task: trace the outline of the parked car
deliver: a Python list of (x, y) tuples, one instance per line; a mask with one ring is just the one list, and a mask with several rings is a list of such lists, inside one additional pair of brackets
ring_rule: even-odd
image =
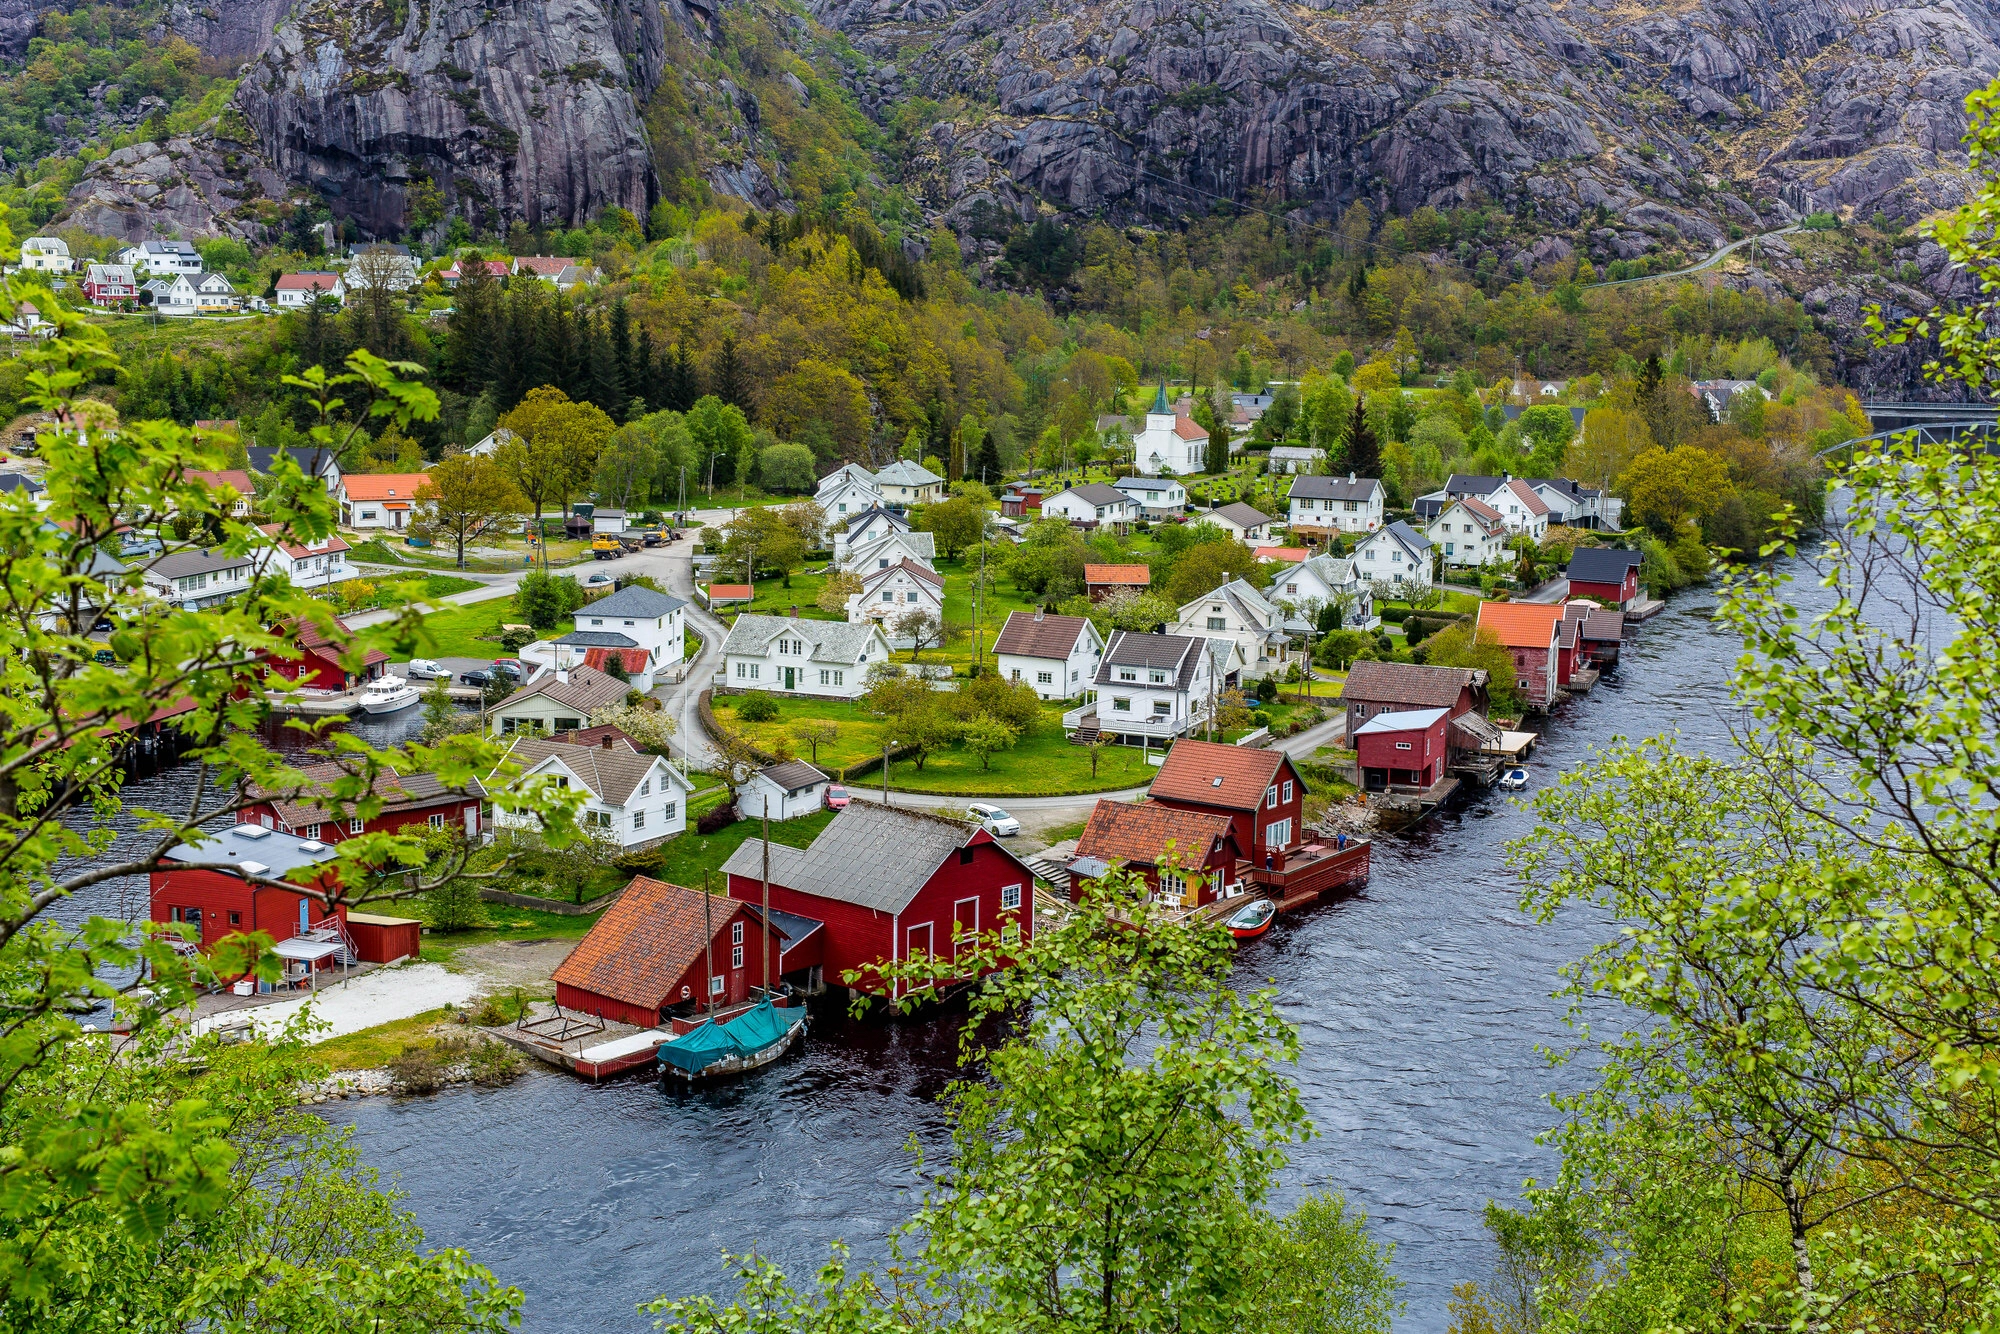
[(121, 661), (112, 650), (105, 648), (96, 651), (93, 655), (92, 661), (98, 664), (107, 665), (118, 665)]
[(586, 586), (601, 586), (613, 583), (613, 576), (600, 572), (590, 575), (585, 581)]
[(825, 795), (826, 805), (829, 809), (839, 810), (848, 806), (851, 800), (850, 796), (844, 786), (837, 784), (831, 784), (827, 787)]
[(524, 666), (518, 659), (502, 658), (494, 661), (491, 669), (495, 674), (504, 675), (517, 682), (525, 680), (528, 674)]
[(1021, 830), (1019, 822), (1002, 808), (986, 803), (970, 803), (966, 809), (983, 828), (998, 837), (1006, 837), (1019, 834)]
[(414, 659), (407, 665), (406, 674), (411, 680), (430, 680), (442, 677), (448, 681), (452, 673), (433, 660), (423, 659)]
[(1515, 767), (1506, 770), (1498, 781), (1498, 786), (1504, 791), (1522, 791), (1528, 786), (1528, 772), (1523, 768)]
[(462, 673), (460, 679), (463, 684), (483, 689), (491, 685), (495, 678), (492, 672), (480, 668)]

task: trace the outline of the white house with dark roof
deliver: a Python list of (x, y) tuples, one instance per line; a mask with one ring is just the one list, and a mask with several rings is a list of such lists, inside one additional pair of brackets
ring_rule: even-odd
[(1302, 476), (1292, 482), (1288, 498), (1288, 525), (1293, 537), (1317, 537), (1323, 539), (1335, 533), (1360, 534), (1374, 531), (1383, 525), (1386, 494), (1380, 480), (1357, 477), (1351, 472), (1346, 477)]
[(1356, 547), (1352, 557), (1356, 570), (1381, 596), (1399, 588), (1429, 588), (1433, 582), (1431, 541), (1400, 519), (1364, 538)]
[(632, 686), (588, 665), (542, 671), (487, 712), (493, 735), (510, 735), (517, 732), (546, 734), (582, 729), (596, 710), (623, 702)]
[(1509, 535), (1505, 519), (1482, 499), (1468, 496), (1453, 499), (1443, 511), (1425, 527), (1426, 535), (1440, 554), (1442, 562), (1447, 568), (1478, 568), (1504, 563), (1508, 557), (1507, 545)]
[(1604, 490), (1585, 487), (1573, 479), (1554, 478), (1550, 479), (1527, 479), (1528, 484), (1549, 508), (1551, 524), (1610, 530), (1622, 530), (1622, 500)]
[(1265, 543), (1269, 539), (1273, 518), (1243, 502), (1234, 502), (1200, 514), (1199, 521), (1214, 523), (1242, 543), (1254, 547)]
[(874, 483), (884, 502), (896, 505), (927, 504), (943, 499), (944, 480), (915, 462), (899, 459), (874, 475)]
[(1190, 731), (1208, 717), (1214, 701), (1223, 690), (1224, 663), (1235, 657), (1235, 646), (1224, 639), (1217, 654), (1206, 637), (1116, 631), (1108, 643), (1092, 686), (1093, 700), (1063, 715), (1063, 726), (1072, 739), (1088, 741), (1107, 734), (1128, 744), (1169, 741)]
[(1037, 610), (1011, 612), (993, 646), (997, 671), (1007, 679), (1029, 683), (1044, 700), (1069, 699), (1089, 689), (1096, 676), (1105, 644), (1093, 623), (1086, 617), (1056, 615)]
[(1173, 627), (1174, 634), (1235, 642), (1241, 656), (1244, 676), (1255, 679), (1283, 670), (1292, 661), (1291, 638), (1308, 634), (1311, 627), (1297, 616), (1289, 616), (1250, 584), (1239, 577), (1182, 606)]
[(1265, 594), (1267, 600), (1290, 608), (1298, 617), (1316, 622), (1319, 610), (1330, 605), (1340, 608), (1339, 628), (1367, 630), (1378, 628), (1381, 619), (1375, 610), (1372, 586), (1361, 578), (1352, 559), (1323, 554), (1305, 560), (1279, 573)]
[[(662, 756), (635, 752), (623, 746), (584, 746), (526, 735), (512, 743), (501, 765), (483, 784), (490, 791), (506, 791), (537, 780), (584, 794), (576, 822), (592, 835), (615, 844), (622, 853), (645, 849), (686, 830), (686, 800), (691, 787)], [(497, 829), (540, 829), (540, 816), (497, 808), (493, 819)], [(509, 778), (504, 771), (511, 764), (522, 772)]]
[(1112, 484), (1129, 498), (1137, 508), (1138, 517), (1148, 520), (1168, 519), (1183, 513), (1188, 500), (1188, 494), (1184, 485), (1175, 479), (1160, 477), (1126, 477)]
[(928, 568), (934, 568), (935, 554), (935, 536), (929, 532), (897, 531), (888, 533), (872, 541), (848, 547), (837, 562), (840, 568), (859, 574), (888, 569), (906, 561)]
[(736, 788), (735, 803), (739, 814), (746, 818), (760, 818), (767, 815), (774, 820), (785, 820), (814, 813), (824, 806), (829, 776), (808, 763), (797, 759), (760, 768)]
[(164, 274), (145, 281), (139, 288), (141, 305), (149, 305), (156, 314), (174, 317), (193, 316), (198, 312), (198, 302), (191, 276), (184, 274)]
[(1146, 417), (1144, 426), (1134, 439), (1134, 461), (1138, 472), (1150, 476), (1191, 476), (1205, 471), (1209, 433), (1189, 417), (1177, 412), (1166, 400), (1164, 383)]
[(258, 558), (250, 554), (231, 556), (207, 550), (182, 550), (160, 556), (144, 568), (143, 579), (146, 590), (178, 609), (197, 610), (216, 605), (247, 590), (257, 568)]
[(931, 568), (905, 559), (892, 567), (861, 571), (862, 588), (848, 598), (846, 605), (847, 621), (852, 624), (872, 623), (882, 627), (892, 647), (907, 648), (913, 646), (913, 637), (896, 633), (896, 625), (903, 618), (917, 612), (926, 612), (942, 620), (944, 603), (944, 579)]
[(49, 505), (46, 487), (38, 480), (21, 472), (0, 472), (0, 493), (11, 494), (17, 492), (25, 492), (37, 509), (46, 509)]
[(205, 267), (202, 257), (191, 243), (179, 240), (149, 240), (131, 246), (120, 252), (118, 262), (150, 276), (200, 275)]
[(1138, 507), (1122, 490), (1103, 483), (1090, 483), (1070, 488), (1043, 500), (1041, 510), (1042, 517), (1063, 517), (1073, 524), (1088, 527), (1122, 527), (1136, 519)]
[(658, 676), (679, 664), (685, 656), (685, 601), (640, 585), (630, 585), (583, 606), (573, 614), (573, 631), (547, 645), (530, 646), (542, 651), (535, 656), (557, 668), (586, 667), (603, 672), (614, 654), (625, 667), (633, 688), (650, 692)]
[(778, 693), (845, 699), (855, 699), (864, 692), (866, 671), (872, 664), (890, 660), (891, 648), (882, 628), (872, 621), (861, 624), (744, 613), (737, 618), (723, 644), (723, 676), (718, 685), (727, 690), (766, 690)]
[(833, 534), (831, 549), (834, 565), (842, 565), (850, 549), (871, 544), (893, 533), (910, 533), (913, 527), (904, 517), (881, 507), (879, 503), (853, 513), (845, 518), (846, 530)]
[(272, 473), (279, 455), (284, 452), (308, 477), (317, 476), (323, 481), (329, 493), (338, 493), (342, 474), (333, 449), (322, 450), (317, 445), (292, 454), (282, 446), (252, 446), (245, 447), (251, 474), (268, 476)]
[(848, 463), (819, 480), (814, 499), (826, 515), (829, 526), (883, 505), (883, 497), (872, 473), (858, 464)]

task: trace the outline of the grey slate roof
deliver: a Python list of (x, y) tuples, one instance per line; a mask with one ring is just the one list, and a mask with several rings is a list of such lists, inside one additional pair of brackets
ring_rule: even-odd
[(1615, 584), (1622, 583), (1628, 570), (1643, 566), (1643, 555), (1638, 551), (1621, 548), (1601, 548), (1579, 547), (1574, 550), (1566, 572), (1569, 579), (1587, 582)]
[(639, 585), (629, 585), (606, 597), (586, 604), (575, 614), (596, 617), (628, 617), (636, 619), (648, 619), (662, 617), (686, 605), (684, 601)]
[(167, 579), (249, 566), (254, 562), (251, 555), (226, 556), (206, 550), (188, 550), (161, 556), (147, 567), (149, 571)]
[(876, 538), (871, 542), (850, 546), (845, 560), (849, 562), (879, 560), (878, 554), (887, 544), (894, 543), (900, 544), (900, 548), (921, 559), (928, 561), (935, 559), (935, 536), (927, 531), (920, 532), (898, 531)]
[(875, 475), (877, 485), (895, 485), (917, 487), (939, 483), (942, 479), (916, 463), (906, 460), (897, 460)]
[(864, 649), (880, 636), (880, 629), (873, 621), (862, 624), (746, 613), (738, 617), (723, 645), (725, 655), (733, 653), (760, 656), (766, 654), (772, 641), (781, 636), (795, 636), (811, 644), (810, 657), (812, 661), (850, 665), (855, 663)]
[(1502, 477), (1453, 473), (1447, 480), (1444, 489), (1448, 497), (1455, 497), (1467, 494), (1485, 496), (1498, 489), (1506, 479)]
[(574, 647), (597, 648), (636, 648), (641, 647), (636, 641), (621, 633), (600, 631), (574, 631), (557, 639), (555, 643)]
[(790, 795), (817, 784), (829, 781), (829, 777), (807, 762), (795, 760), (763, 767), (757, 772)]
[(497, 708), (502, 710), (519, 701), (541, 694), (559, 704), (577, 709), (586, 717), (595, 709), (623, 701), (631, 686), (591, 667), (577, 666), (567, 670), (567, 681), (561, 680), (558, 672), (545, 671), (502, 701)]
[(1211, 512), (1213, 516), (1226, 519), (1240, 527), (1249, 528), (1272, 522), (1272, 516), (1267, 515), (1249, 505), (1239, 501), (1221, 507)]
[(1381, 483), (1377, 479), (1327, 476), (1299, 476), (1293, 483), (1288, 493), (1290, 499), (1329, 499), (1345, 501), (1369, 502), (1382, 492)]
[[(772, 844), (770, 850), (771, 881), (801, 892), (894, 914), (906, 907), (951, 854), (968, 843), (979, 833), (974, 825), (923, 812), (854, 799), (805, 850)], [(727, 874), (758, 878), (762, 876), (762, 842), (746, 839), (721, 868)]]
[[(516, 740), (506, 757), (525, 771), (548, 759), (556, 759), (567, 768), (601, 801), (608, 805), (623, 806), (657, 763), (658, 756), (633, 752), (622, 747), (583, 746), (531, 736)], [(670, 766), (661, 766), (665, 772), (679, 779)]]
[(1073, 494), (1088, 504), (1095, 506), (1124, 505), (1130, 503), (1130, 498), (1115, 487), (1102, 483), (1088, 483), (1069, 488), (1067, 494)]
[(1403, 521), (1397, 520), (1380, 531), (1391, 534), (1403, 542), (1406, 548), (1419, 555), (1425, 555), (1432, 549), (1432, 544), (1428, 538)]
[(1172, 683), (1176, 689), (1187, 689), (1193, 681), (1199, 661), (1199, 648), (1205, 641), (1200, 637), (1120, 631), (1115, 633), (1106, 649), (1095, 680), (1098, 685), (1117, 685), (1114, 667), (1164, 668), (1173, 673)]
[(1143, 477), (1129, 477), (1118, 479), (1114, 487), (1121, 491), (1168, 492), (1179, 484), (1171, 479)]
[(251, 446), (246, 448), (249, 470), (254, 473), (266, 475), (270, 474), (277, 458), (281, 453), (289, 453), (293, 460), (307, 476), (325, 473), (333, 463), (331, 452), (314, 448), (292, 453), (281, 446), (265, 447)]
[(10, 492), (25, 489), (32, 494), (46, 489), (40, 482), (24, 474), (13, 472), (0, 472), (0, 492)]
[(250, 862), (264, 869), (252, 873), (277, 880), (296, 870), (333, 860), (338, 855), (331, 845), (255, 825), (240, 825), (216, 832), (216, 836), (198, 847), (185, 843), (175, 846), (165, 856), (175, 862), (242, 866)]
[(911, 531), (911, 525), (906, 519), (880, 506), (875, 506), (850, 517), (846, 521), (849, 534), (867, 527), (874, 518), (886, 519), (890, 528), (896, 531), (907, 532)]

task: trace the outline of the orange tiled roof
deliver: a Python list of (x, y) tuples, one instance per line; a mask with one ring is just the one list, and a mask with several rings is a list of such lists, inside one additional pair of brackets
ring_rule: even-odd
[(1262, 561), (1281, 561), (1289, 563), (1300, 563), (1307, 559), (1309, 552), (1303, 548), (1276, 546), (1260, 546), (1254, 552), (1255, 559)]
[(1208, 432), (1186, 415), (1176, 415), (1174, 426), (1175, 434), (1184, 440), (1208, 440)]
[(1286, 759), (1282, 751), (1253, 749), (1189, 739), (1176, 741), (1149, 789), (1151, 795), (1237, 810), (1255, 809)]
[[(703, 892), (641, 876), (633, 880), (553, 974), (554, 981), (650, 1010), (669, 1001), (671, 988), (688, 968), (699, 962), (711, 937), (704, 929)], [(716, 897), (709, 905), (708, 925), (718, 935), (724, 935), (739, 906), (728, 898)], [(717, 951), (726, 962), (727, 950)]]
[(1148, 801), (1136, 805), (1100, 799), (1077, 845), (1076, 854), (1105, 861), (1124, 861), (1155, 867), (1170, 857), (1184, 867), (1199, 867), (1207, 861), (1219, 840), (1229, 836), (1231, 824), (1228, 816), (1178, 810)]
[(1555, 627), (1563, 618), (1562, 606), (1548, 604), (1484, 602), (1480, 605), (1477, 628), (1493, 630), (1502, 644), (1511, 648), (1529, 648), (1548, 649), (1555, 641)]
[(191, 471), (184, 474), (189, 481), (198, 481), (213, 487), (227, 486), (235, 491), (239, 496), (247, 498), (254, 495), (254, 487), (248, 471), (242, 470)]
[(1143, 564), (1085, 564), (1085, 579), (1087, 584), (1117, 584), (1143, 586), (1150, 586), (1150, 568)]
[(341, 484), (351, 501), (409, 501), (429, 478), (424, 473), (404, 474), (381, 474), (347, 473), (342, 475)]

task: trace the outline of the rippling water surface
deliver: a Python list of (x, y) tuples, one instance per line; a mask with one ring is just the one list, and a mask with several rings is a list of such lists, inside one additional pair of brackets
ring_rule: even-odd
[[(646, 1330), (634, 1304), (657, 1294), (729, 1290), (719, 1252), (758, 1249), (804, 1277), (841, 1238), (864, 1260), (883, 1255), (885, 1234), (908, 1213), (917, 1178), (906, 1146), (912, 1135), (935, 1151), (944, 1132), (933, 1101), (950, 1075), (955, 1022), (851, 1023), (829, 1008), (802, 1054), (728, 1089), (675, 1098), (638, 1079), (595, 1087), (540, 1070), (507, 1088), (335, 1105), (329, 1112), (353, 1124), (364, 1158), (398, 1179), (432, 1244), (462, 1246), (527, 1293), (529, 1331)], [(1500, 847), (1530, 824), (1508, 801), (1491, 796), (1403, 841), (1380, 840), (1366, 894), (1290, 918), (1240, 955), (1244, 984), (1274, 980), (1305, 1048), (1298, 1074), (1319, 1135), (1296, 1153), (1286, 1190), (1342, 1190), (1393, 1243), (1408, 1302), (1402, 1334), (1442, 1332), (1452, 1285), (1487, 1275), (1493, 1256), (1479, 1217), (1489, 1198), (1514, 1199), (1524, 1178), (1549, 1175), (1553, 1158), (1532, 1141), (1550, 1119), (1544, 1095), (1574, 1073), (1551, 1072), (1537, 1048), (1564, 1041), (1554, 971), (1603, 935), (1607, 924), (1579, 912), (1545, 928), (1520, 915)], [(1618, 675), (1559, 711), (1532, 766), (1538, 783), (1620, 733), (1634, 738), (1676, 728), (1696, 747), (1727, 743), (1726, 672), (1738, 645), (1710, 624), (1711, 597), (1694, 593), (1634, 633)]]

